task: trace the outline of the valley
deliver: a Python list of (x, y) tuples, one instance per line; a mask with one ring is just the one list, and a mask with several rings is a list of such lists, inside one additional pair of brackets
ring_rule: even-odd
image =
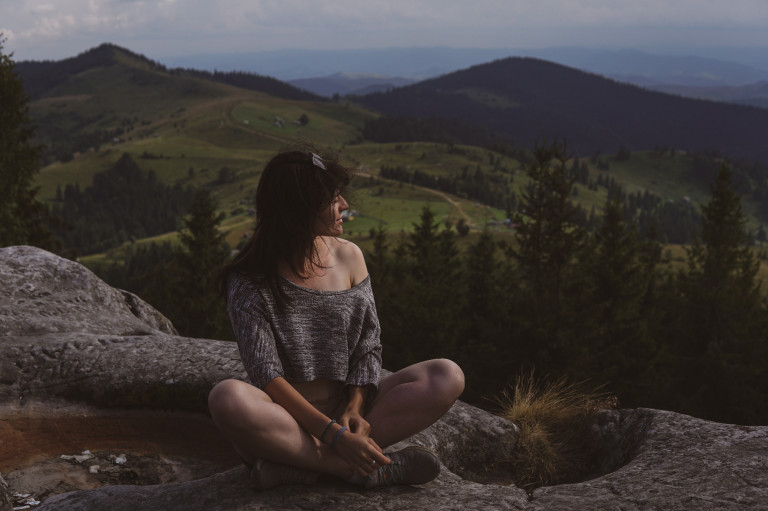
[[(280, 89), (282, 97), (259, 90), (250, 90), (206, 78), (198, 73), (169, 70), (127, 50), (108, 44), (73, 59), (67, 67), (75, 70), (47, 89), (37, 84), (29, 87), (33, 92), (30, 112), (38, 127), (38, 140), (45, 145), (48, 162), (38, 175), (39, 196), (53, 205), (66, 184), (89, 187), (94, 175), (111, 167), (126, 153), (144, 170), (151, 171), (166, 185), (209, 189), (217, 202), (229, 245), (235, 248), (253, 223), (249, 211), (261, 167), (277, 149), (295, 140), (306, 140), (338, 154), (343, 161), (358, 168), (360, 175), (349, 198), (356, 214), (345, 230), (348, 236), (366, 247), (373, 229), (384, 228), (391, 237), (410, 230), (425, 203), (430, 205), (441, 220), (455, 224), (462, 217), (475, 233), (487, 228), (505, 237), (513, 234), (504, 226), (511, 204), (490, 204), (474, 197), (381, 177), (381, 168), (401, 169), (451, 181), (474, 173), (502, 186), (507, 197), (520, 197), (528, 182), (522, 167), (532, 145), (515, 146), (513, 151), (464, 144), (456, 137), (446, 137), (441, 141), (420, 141), (408, 136), (407, 124), (403, 128), (400, 142), (366, 140), (362, 135), (367, 125), (382, 115), (361, 105), (369, 100), (352, 96), (333, 101), (317, 97), (313, 100), (288, 99), (294, 93)], [(573, 201), (586, 211), (601, 212), (608, 195), (608, 187), (593, 184), (611, 180), (627, 194), (648, 192), (665, 201), (688, 201), (694, 205), (703, 203), (708, 195), (708, 176), (701, 176), (701, 158), (683, 150), (656, 146), (633, 150), (627, 159), (608, 153), (569, 153), (571, 166), (577, 157), (588, 177), (575, 185)], [(746, 193), (743, 200), (751, 231), (756, 232), (763, 223), (761, 204)], [(492, 109), (488, 93), (465, 97), (486, 109)], [(102, 261), (121, 257), (114, 249), (109, 254), (90, 254), (82, 260)], [(176, 231), (132, 241), (138, 243), (174, 239)], [(524, 108), (505, 99), (498, 106), (499, 112)], [(755, 183), (767, 176), (752, 176)]]

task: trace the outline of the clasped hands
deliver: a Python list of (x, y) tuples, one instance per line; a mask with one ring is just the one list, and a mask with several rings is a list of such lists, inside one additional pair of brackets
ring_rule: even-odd
[(353, 468), (365, 477), (378, 470), (380, 465), (386, 465), (392, 462), (383, 453), (383, 449), (370, 437), (371, 425), (355, 410), (346, 410), (341, 416), (338, 422), (341, 426), (345, 426), (349, 429), (343, 433), (334, 446), (335, 452), (347, 462)]

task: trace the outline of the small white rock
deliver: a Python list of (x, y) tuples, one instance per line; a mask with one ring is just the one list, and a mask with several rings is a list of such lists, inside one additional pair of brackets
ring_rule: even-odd
[(114, 462), (121, 465), (126, 463), (127, 462), (127, 458), (125, 454), (120, 454), (120, 455), (116, 457)]
[(99, 465), (91, 465), (89, 468), (89, 472), (93, 474), (99, 473), (100, 467)]

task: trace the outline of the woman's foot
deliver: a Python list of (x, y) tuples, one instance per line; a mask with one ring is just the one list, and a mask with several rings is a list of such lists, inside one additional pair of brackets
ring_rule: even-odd
[(253, 487), (258, 490), (265, 490), (278, 485), (289, 484), (314, 484), (317, 480), (319, 473), (308, 470), (280, 464), (261, 459), (257, 459), (250, 471), (250, 481)]
[(425, 484), (435, 479), (440, 474), (440, 463), (435, 453), (428, 449), (420, 446), (411, 446), (396, 452), (387, 454), (391, 461), (390, 465), (383, 465), (375, 472), (368, 477), (365, 484), (366, 488), (371, 488), (394, 485), (411, 485)]

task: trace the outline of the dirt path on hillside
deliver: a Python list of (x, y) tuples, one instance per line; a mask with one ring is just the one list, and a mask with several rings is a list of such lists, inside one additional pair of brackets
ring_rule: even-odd
[[(461, 203), (455, 200), (445, 193), (440, 191), (417, 185), (412, 185), (425, 191), (439, 196), (458, 210), (458, 211), (467, 223), (468, 225), (473, 226), (474, 224), (470, 221), (470, 217), (466, 213), (463, 208)], [(358, 172), (357, 176), (358, 175), (364, 177), (372, 177), (371, 174), (364, 172)]]
[(431, 189), (424, 187), (420, 187), (420, 188), (436, 195), (440, 196), (450, 204), (457, 209), (468, 225), (472, 225), (469, 217), (464, 210), (461, 203), (453, 199), (447, 194), (443, 192), (436, 190)]

